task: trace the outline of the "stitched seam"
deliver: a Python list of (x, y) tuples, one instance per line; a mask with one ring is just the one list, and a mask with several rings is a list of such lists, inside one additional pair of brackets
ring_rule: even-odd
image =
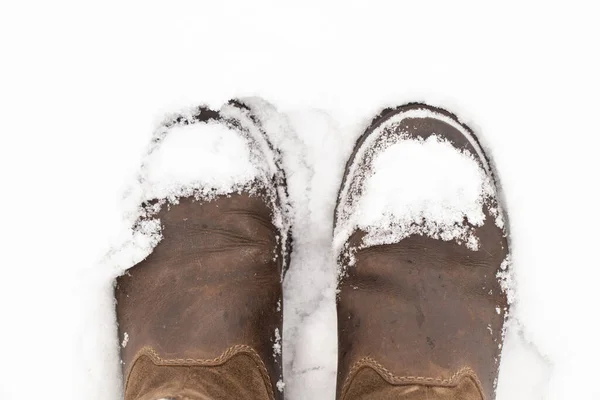
[(164, 359), (158, 355), (156, 351), (152, 348), (147, 346), (139, 350), (135, 356), (134, 360), (128, 370), (125, 385), (126, 389), (128, 385), (130, 376), (137, 362), (144, 356), (149, 357), (154, 364), (161, 366), (189, 366), (212, 367), (222, 365), (238, 354), (244, 354), (250, 357), (256, 363), (263, 378), (270, 399), (274, 400), (275, 398), (270, 377), (267, 369), (259, 354), (251, 347), (245, 345), (236, 345), (227, 349), (218, 357), (211, 359), (193, 359), (189, 358), (169, 359)]
[(352, 366), (342, 387), (341, 398), (345, 399), (348, 390), (350, 385), (361, 369), (367, 368), (371, 368), (390, 384), (395, 385), (408, 385), (412, 384), (419, 385), (432, 386), (453, 387), (457, 385), (460, 379), (467, 377), (473, 380), (483, 400), (486, 400), (480, 380), (471, 368), (463, 367), (456, 372), (449, 378), (438, 378), (415, 376), (397, 376), (371, 357), (364, 357), (357, 362)]

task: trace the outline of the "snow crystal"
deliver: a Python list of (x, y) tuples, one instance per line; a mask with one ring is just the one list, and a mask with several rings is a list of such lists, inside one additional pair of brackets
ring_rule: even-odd
[(281, 355), (282, 351), (282, 345), (280, 332), (278, 327), (277, 329), (276, 327), (274, 335), (273, 352), (274, 359)]
[(279, 381), (278, 379), (277, 385), (276, 383), (277, 389), (281, 392), (283, 392), (285, 385), (285, 383), (280, 379)]
[(124, 335), (123, 341), (122, 341), (121, 345), (124, 349), (127, 345), (129, 340), (129, 336), (127, 332), (125, 332)]
[(512, 265), (512, 259), (510, 254), (508, 254), (501, 264), (500, 269), (496, 275), (500, 283), (501, 288), (507, 297), (508, 304), (513, 304), (516, 298), (516, 294), (515, 281), (513, 271), (511, 267)]

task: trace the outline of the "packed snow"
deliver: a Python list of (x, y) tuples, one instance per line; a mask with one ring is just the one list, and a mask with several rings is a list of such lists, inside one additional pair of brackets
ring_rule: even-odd
[[(479, 240), (472, 232), (472, 227), (484, 225), (485, 217), (484, 209), (495, 195), (492, 179), (469, 151), (456, 149), (451, 142), (434, 135), (424, 139), (410, 139), (401, 133), (395, 137), (388, 138), (374, 146), (370, 143), (362, 143), (361, 148), (369, 147), (373, 154), (367, 155), (359, 153), (349, 172), (350, 180), (342, 190), (334, 243), (337, 254), (353, 232), (359, 229), (366, 232), (362, 246), (395, 243), (411, 235), (423, 235), (447, 241), (454, 240), (475, 251), (479, 246)], [(365, 171), (354, 171), (362, 166)], [(372, 135), (380, 135), (376, 130)]]
[(252, 160), (249, 143), (241, 134), (220, 122), (210, 121), (204, 123), (194, 123), (172, 127), (155, 150), (151, 152), (144, 162), (145, 170), (142, 177), (146, 191), (147, 200), (194, 196), (196, 190), (208, 190), (215, 194), (224, 194), (237, 191), (255, 180), (261, 173), (260, 168), (263, 164)]
[[(278, 109), (257, 100), (268, 129), (278, 133), (272, 143), (282, 151), (294, 221), (294, 252), (284, 284), (282, 348), (286, 399), (334, 399), (336, 370), (335, 269), (332, 242), (334, 205), (346, 161), (355, 141), (381, 109), (415, 100), (453, 111), (478, 134), (498, 173), (507, 210), (512, 256), (500, 278), (513, 301), (503, 349), (497, 400), (600, 399), (600, 389), (593, 385), (600, 348), (595, 342), (600, 323), (595, 319), (600, 268), (596, 255), (598, 149), (600, 133), (597, 124), (600, 62), (595, 50), (600, 31), (593, 2), (522, 2), (495, 4), (474, 1), (401, 3), (385, 1), (357, 2), (347, 1), (286, 3), (264, 0), (249, 2), (103, 2), (95, 4), (61, 0), (54, 2), (12, 2), (0, 5), (0, 34), (5, 62), (0, 67), (0, 124), (5, 140), (0, 150), (3, 189), (3, 251), (0, 309), (3, 320), (0, 347), (6, 361), (0, 364), (0, 399), (41, 398), (117, 400), (121, 395), (120, 337), (116, 333), (113, 290), (114, 277), (146, 256), (160, 238), (160, 226), (150, 219), (132, 238), (132, 205), (145, 196), (137, 181), (152, 134), (165, 115), (202, 104), (218, 109), (232, 97), (261, 96)], [(47, 366), (44, 374), (31, 374), (33, 364)], [(157, 173), (156, 179), (172, 182), (171, 177)]]

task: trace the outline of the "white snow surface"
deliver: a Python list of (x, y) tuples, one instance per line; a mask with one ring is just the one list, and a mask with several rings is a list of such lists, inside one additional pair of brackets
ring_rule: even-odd
[(209, 188), (219, 194), (224, 194), (245, 186), (262, 175), (260, 169), (264, 162), (253, 162), (248, 141), (238, 132), (216, 121), (209, 121), (171, 127), (158, 147), (149, 154), (144, 163), (145, 168), (143, 174), (144, 185), (148, 188), (146, 192), (147, 200), (168, 198), (175, 196), (185, 196), (187, 191)]
[[(410, 235), (423, 235), (447, 241), (455, 240), (473, 250), (478, 250), (479, 240), (471, 231), (471, 226), (482, 226), (485, 220), (484, 206), (495, 193), (491, 180), (471, 153), (456, 149), (452, 143), (435, 135), (424, 139), (395, 138), (394, 142), (374, 149), (373, 160), (366, 170), (359, 172), (363, 180), (353, 189), (354, 195), (337, 215), (339, 219), (334, 238), (334, 246), (338, 252), (353, 232), (360, 229), (366, 232), (362, 246), (396, 243)], [(347, 198), (347, 191), (342, 191), (342, 199)]]
[[(0, 349), (6, 361), (0, 364), (0, 399), (41, 398), (117, 400), (120, 396), (121, 379), (114, 309), (113, 279), (126, 266), (143, 259), (159, 239), (159, 226), (151, 221), (131, 238), (131, 204), (145, 193), (132, 189), (151, 133), (166, 113), (203, 103), (217, 109), (231, 97), (260, 95), (276, 105), (282, 116), (262, 102), (263, 118), (282, 135), (274, 140), (282, 150), (293, 208), (295, 250), (284, 284), (283, 362), (286, 399), (334, 399), (336, 363), (335, 266), (332, 249), (333, 211), (345, 164), (356, 139), (382, 108), (418, 100), (453, 111), (476, 132), (493, 160), (507, 208), (512, 251), (512, 275), (499, 277), (510, 283), (513, 302), (504, 344), (497, 400), (536, 400), (599, 399), (600, 390), (595, 381), (600, 348), (595, 341), (599, 329), (597, 289), (600, 271), (596, 255), (598, 150), (600, 132), (597, 124), (600, 62), (594, 49), (600, 33), (595, 2), (505, 2), (500, 5), (476, 1), (438, 2), (345, 1), (284, 3), (270, 0), (207, 2), (104, 1), (95, 4), (60, 0), (53, 2), (7, 2), (0, 7), (0, 38), (4, 63), (0, 67), (0, 126), (4, 140), (0, 153), (3, 216), (0, 297)], [(33, 365), (49, 367), (31, 383)]]

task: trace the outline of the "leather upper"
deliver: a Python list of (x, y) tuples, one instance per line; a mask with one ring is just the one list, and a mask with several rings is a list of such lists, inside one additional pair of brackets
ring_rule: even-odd
[[(352, 389), (362, 385), (360, 376), (351, 373), (366, 359), (372, 359), (381, 369), (370, 367), (378, 376), (390, 385), (405, 385), (409, 383), (433, 387), (452, 378), (460, 371), (470, 370), (470, 379), (478, 384), (469, 386), (476, 396), (464, 398), (493, 399), (503, 339), (502, 332), (507, 307), (507, 299), (496, 276), (508, 253), (508, 242), (504, 230), (496, 226), (493, 216), (486, 210), (486, 220), (482, 227), (474, 227), (473, 233), (480, 241), (479, 249), (474, 251), (455, 241), (445, 241), (415, 234), (394, 244), (363, 247), (361, 241), (366, 232), (356, 231), (347, 242), (347, 248), (356, 250), (352, 266), (348, 257), (339, 257), (346, 274), (340, 282), (337, 307), (338, 313), (339, 356), (337, 397), (344, 400), (371, 399), (412, 399), (416, 397), (354, 397)], [(476, 145), (450, 124), (432, 117), (403, 119), (397, 128), (412, 137), (425, 139), (434, 134), (447, 139), (458, 149), (465, 149), (477, 157)], [(394, 110), (389, 110), (377, 119), (357, 143), (357, 148), (377, 126), (391, 116), (408, 109), (425, 108), (448, 115), (445, 111), (421, 105), (410, 105)], [(357, 153), (356, 148), (346, 168), (345, 183), (350, 182), (354, 177), (348, 175), (349, 168), (354, 162), (362, 169), (368, 166), (353, 158)], [(431, 399), (455, 398), (439, 396)], [(483, 165), (487, 160), (479, 159)]]

